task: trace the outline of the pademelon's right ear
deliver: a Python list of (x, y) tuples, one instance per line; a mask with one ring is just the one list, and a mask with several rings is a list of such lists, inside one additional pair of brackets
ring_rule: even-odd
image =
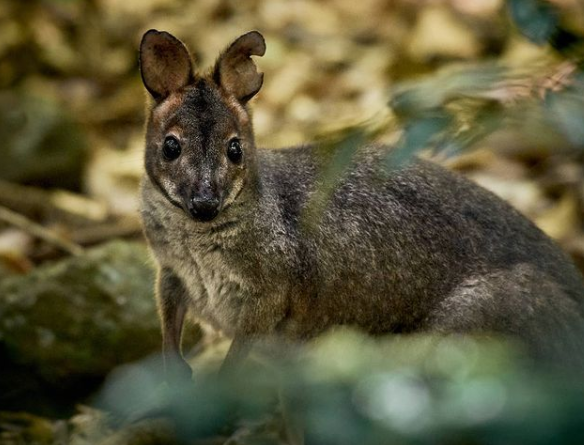
[(193, 82), (194, 78), (193, 63), (188, 50), (182, 42), (167, 32), (151, 29), (144, 34), (140, 46), (140, 53), (139, 60), (142, 79), (146, 88), (156, 101), (160, 101), (164, 99), (170, 94)]

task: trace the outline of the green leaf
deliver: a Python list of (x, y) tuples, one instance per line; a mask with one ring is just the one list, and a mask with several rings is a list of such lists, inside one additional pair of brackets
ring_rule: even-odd
[(490, 90), (498, 83), (504, 80), (509, 72), (500, 65), (489, 62), (488, 63), (466, 66), (449, 67), (441, 70), (435, 74), (424, 79), (411, 82), (404, 82), (396, 87), (390, 99), (389, 105), (398, 117), (405, 118), (419, 117), (420, 113), (432, 110), (443, 106), (452, 101), (462, 97), (480, 97), (484, 93)]
[(426, 114), (418, 119), (414, 120), (407, 125), (399, 141), (394, 149), (392, 149), (386, 159), (386, 164), (389, 169), (399, 168), (408, 162), (419, 151), (429, 147), (431, 143), (437, 142), (437, 139), (444, 135), (445, 130), (449, 128), (453, 121), (452, 116), (446, 112), (441, 110), (435, 110), (434, 112)]
[(584, 82), (580, 82), (580, 85), (561, 92), (549, 94), (545, 102), (545, 106), (547, 117), (556, 125), (572, 145), (584, 147)]
[(534, 43), (541, 45), (549, 41), (556, 32), (558, 27), (558, 15), (556, 10), (550, 3), (539, 0), (508, 0), (508, 8), (512, 19), (515, 23), (521, 33)]
[(318, 155), (318, 160), (320, 169), (318, 183), (318, 187), (308, 203), (304, 212), (303, 217), (305, 227), (309, 229), (318, 223), (336, 185), (352, 162), (357, 150), (365, 144), (371, 138), (365, 127), (358, 126), (348, 128), (323, 140), (316, 148)]

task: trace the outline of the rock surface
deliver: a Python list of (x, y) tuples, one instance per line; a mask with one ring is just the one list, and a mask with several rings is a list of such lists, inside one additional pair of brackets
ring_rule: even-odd
[(89, 250), (83, 256), (73, 257), (37, 268), (27, 275), (4, 278), (0, 284), (0, 409), (21, 409), (47, 415), (56, 415), (70, 412), (73, 403), (92, 393), (109, 371), (120, 364), (135, 360), (158, 350), (160, 343), (159, 326), (152, 292), (154, 275), (146, 249), (142, 244), (117, 241)]

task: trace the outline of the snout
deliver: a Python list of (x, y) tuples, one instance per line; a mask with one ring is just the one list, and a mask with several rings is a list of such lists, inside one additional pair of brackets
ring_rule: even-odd
[(219, 212), (220, 205), (220, 201), (217, 196), (209, 194), (202, 194), (193, 196), (187, 200), (186, 205), (188, 211), (192, 218), (202, 221), (210, 221), (216, 217)]

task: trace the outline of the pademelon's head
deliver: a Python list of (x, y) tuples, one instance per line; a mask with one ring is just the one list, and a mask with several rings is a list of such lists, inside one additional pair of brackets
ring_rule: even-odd
[(250, 115), (245, 105), (260, 90), (264, 75), (258, 72), (251, 56), (265, 54), (265, 42), (260, 32), (252, 31), (239, 37), (220, 55), (210, 75), (199, 75), (194, 71), (192, 59), (185, 45), (169, 33), (150, 30), (144, 34), (140, 48), (140, 67), (143, 83), (153, 99), (147, 126), (145, 162), (148, 176), (170, 203), (182, 209), (192, 218), (199, 221), (210, 221), (235, 201), (247, 183), (255, 162), (255, 146)]

